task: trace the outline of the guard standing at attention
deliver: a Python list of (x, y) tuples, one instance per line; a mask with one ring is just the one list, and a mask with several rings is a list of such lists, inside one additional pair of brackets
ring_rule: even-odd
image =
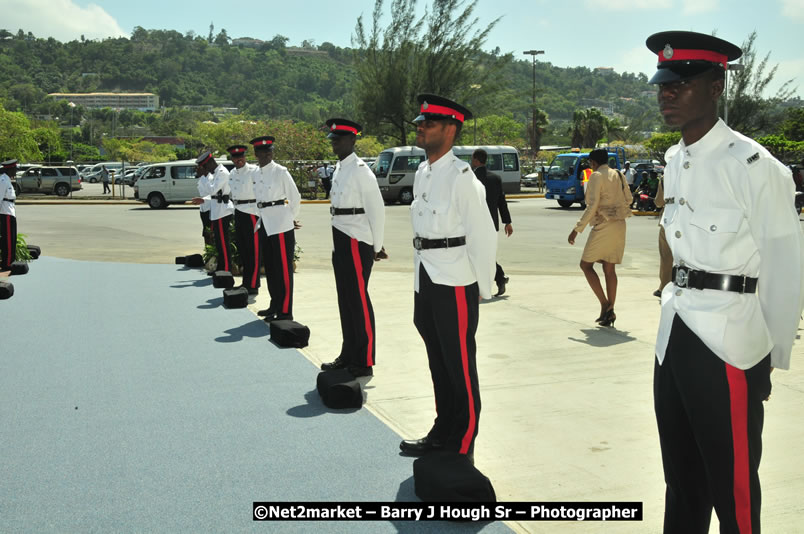
[(257, 227), (258, 215), (256, 200), (253, 189), (252, 179), (250, 175), (257, 167), (252, 164), (246, 163), (246, 152), (248, 147), (244, 145), (234, 145), (227, 148), (234, 166), (229, 176), (229, 183), (235, 210), (234, 214), (235, 238), (242, 266), (243, 287), (247, 288), (249, 295), (258, 295), (260, 284), (259, 270), (260, 252), (260, 234)]
[(210, 221), (216, 245), (218, 262), (216, 270), (231, 271), (231, 251), (228, 232), (234, 212), (234, 206), (230, 198), (229, 171), (215, 160), (210, 152), (205, 152), (196, 160), (196, 164), (200, 166), (205, 173), (205, 177), (200, 178), (198, 182), (198, 191), (202, 197), (209, 195), (211, 199)]
[(452, 451), (472, 457), (481, 406), (477, 373), (475, 335), (478, 324), (480, 298), (491, 298), (491, 288), (495, 270), (496, 242), (497, 235), (485, 199), (485, 191), (467, 163), (457, 158), (451, 150), (471, 112), (459, 104), (435, 95), (419, 94), (420, 114), (414, 121), (417, 125), (416, 146), (424, 149), (427, 159), (420, 164), (414, 179), (414, 198), (410, 210), (414, 235), (414, 322), (425, 343), (434, 390), (437, 417), (425, 438), (401, 441), (400, 448), (404, 454), (415, 456), (438, 450)]
[(258, 168), (251, 173), (261, 226), (262, 255), (270, 298), (269, 308), (257, 312), (266, 321), (277, 319), (292, 319), (293, 289), (293, 261), (295, 246), (295, 220), (299, 212), (301, 198), (294, 180), (286, 168), (273, 161), (274, 138), (270, 136), (262, 136), (251, 140), (258, 162)]
[(15, 207), (16, 194), (11, 180), (16, 174), (18, 160), (12, 159), (1, 163), (0, 178), (0, 254), (1, 258), (0, 271), (8, 271), (16, 258), (17, 224), (16, 220)]
[(345, 368), (355, 377), (372, 376), (376, 350), (375, 321), (372, 303), (368, 293), (368, 285), (373, 263), (385, 257), (383, 241), (385, 219), (384, 204), (375, 176), (369, 168), (354, 152), (355, 141), (362, 130), (362, 125), (345, 119), (330, 119), (326, 123), (330, 130), (328, 137), (331, 141), (333, 151), (338, 158), (332, 179), (330, 212), (332, 217), (333, 251), (332, 257), (343, 340), (339, 355), (333, 362), (322, 364), (321, 369), (326, 370)]
[(723, 533), (760, 533), (760, 483), (758, 473), (762, 446), (763, 402), (770, 397), (772, 368), (788, 368), (802, 308), (804, 262), (799, 218), (793, 207), (793, 184), (788, 170), (758, 143), (730, 129), (717, 115), (727, 64), (743, 54), (737, 46), (711, 35), (679, 31), (656, 33), (647, 39), (647, 47), (658, 56), (658, 70), (649, 82), (658, 85), (658, 106), (667, 125), (680, 128), (683, 139), (667, 151), (664, 181), (664, 212), (661, 219), (674, 260), (673, 283), (663, 287), (654, 376), (654, 399), (666, 485), (664, 533), (708, 533), (713, 506)]

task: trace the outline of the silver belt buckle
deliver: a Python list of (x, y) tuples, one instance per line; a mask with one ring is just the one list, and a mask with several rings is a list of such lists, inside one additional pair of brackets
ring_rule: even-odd
[(413, 244), (415, 249), (418, 250), (422, 250), (422, 238), (418, 236), (417, 236), (413, 238)]
[(688, 270), (684, 267), (678, 266), (676, 269), (675, 281), (674, 282), (676, 286), (682, 288), (687, 287), (689, 277)]
[(330, 206), (330, 214), (334, 216), (335, 212), (335, 208), (334, 206)]

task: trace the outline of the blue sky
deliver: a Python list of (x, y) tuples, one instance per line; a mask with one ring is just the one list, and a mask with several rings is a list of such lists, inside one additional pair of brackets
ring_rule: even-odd
[[(489, 50), (497, 47), (523, 58), (522, 51), (536, 48), (546, 52), (537, 58), (561, 66), (609, 66), (620, 72), (653, 72), (656, 60), (644, 46), (646, 37), (655, 32), (667, 30), (691, 30), (707, 33), (715, 32), (720, 37), (739, 44), (754, 30), (758, 31), (757, 47), (760, 57), (771, 52), (770, 63), (778, 65), (775, 87), (783, 80), (794, 78), (798, 96), (804, 97), (804, 0), (731, 0), (570, 0), (562, 2), (547, 0), (479, 0), (476, 14), (482, 26), (502, 16), (486, 43)], [(21, 28), (40, 37), (52, 37), (61, 40), (127, 35), (138, 25), (148, 29), (172, 29), (185, 33), (191, 30), (206, 36), (211, 21), (217, 32), (225, 28), (230, 37), (247, 36), (268, 40), (278, 33), (287, 37), (291, 46), (307, 39), (319, 44), (329, 41), (339, 46), (349, 46), (357, 18), (362, 14), (370, 21), (374, 0), (270, 2), (226, 2), (207, 0), (188, 2), (169, 0), (0, 0), (0, 26), (15, 32)], [(419, 0), (420, 12), (430, 2)]]

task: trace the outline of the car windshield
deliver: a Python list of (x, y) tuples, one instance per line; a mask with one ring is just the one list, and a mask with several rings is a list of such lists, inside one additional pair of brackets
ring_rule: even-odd
[(379, 156), (373, 166), (372, 169), (376, 176), (380, 177), (384, 177), (387, 175), (393, 155), (391, 152), (382, 152)]
[(557, 156), (550, 165), (549, 170), (549, 179), (566, 179), (574, 173), (575, 166), (578, 156)]

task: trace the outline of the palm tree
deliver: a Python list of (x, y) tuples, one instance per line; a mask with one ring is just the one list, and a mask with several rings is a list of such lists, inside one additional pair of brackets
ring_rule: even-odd
[(532, 120), (528, 126), (527, 131), (534, 156), (540, 149), (542, 136), (546, 128), (550, 123), (548, 114), (542, 109), (535, 108), (534, 111)]

